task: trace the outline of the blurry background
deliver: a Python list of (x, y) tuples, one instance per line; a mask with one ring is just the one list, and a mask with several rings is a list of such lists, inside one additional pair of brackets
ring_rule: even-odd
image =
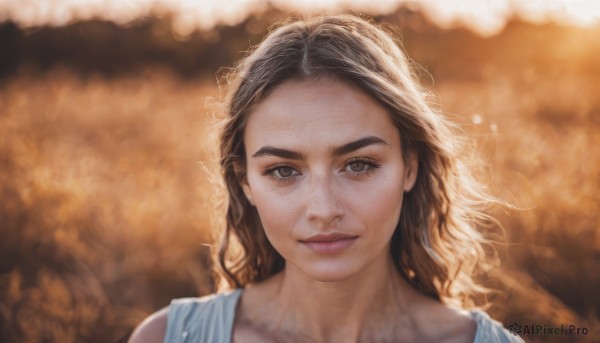
[(498, 210), (496, 214), (506, 228), (508, 244), (498, 247), (503, 262), (499, 270), (483, 278), (487, 285), (500, 289), (489, 312), (508, 327), (511, 323), (587, 327), (587, 336), (525, 336), (531, 342), (592, 342), (600, 336), (598, 325), (600, 310), (600, 236), (598, 230), (600, 195), (600, 5), (592, 1), (377, 1), (375, 6), (362, 1), (228, 1), (225, 5), (212, 1), (0, 1), (0, 342), (123, 342), (138, 322), (176, 297), (205, 295), (213, 291), (207, 245), (211, 243), (210, 213), (215, 213), (213, 186), (203, 167), (214, 165), (215, 121), (222, 95), (217, 81), (250, 46), (258, 43), (273, 23), (294, 14), (353, 12), (367, 14), (393, 31), (420, 69), (424, 84), (438, 96), (436, 107), (462, 124), (486, 164), (482, 173), (494, 194), (524, 209), (519, 211)]

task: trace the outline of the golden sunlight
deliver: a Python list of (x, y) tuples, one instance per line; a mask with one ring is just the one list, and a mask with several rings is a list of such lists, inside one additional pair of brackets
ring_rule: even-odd
[[(592, 0), (535, 0), (529, 1), (507, 0), (460, 0), (449, 2), (430, 0), (413, 1), (405, 0), (382, 0), (375, 2), (363, 0), (272, 0), (274, 5), (287, 11), (316, 12), (325, 12), (349, 9), (371, 13), (384, 13), (393, 11), (398, 5), (405, 5), (411, 8), (424, 10), (430, 19), (443, 28), (465, 26), (485, 36), (497, 34), (511, 17), (517, 17), (537, 23), (551, 21), (572, 25), (586, 26), (597, 24), (600, 20), (600, 2)], [(57, 26), (66, 24), (73, 21), (99, 18), (114, 21), (118, 23), (126, 23), (145, 15), (174, 12), (173, 26), (177, 33), (184, 36), (197, 29), (208, 30), (219, 23), (234, 24), (241, 22), (249, 12), (259, 12), (268, 6), (268, 2), (260, 0), (231, 0), (224, 3), (216, 0), (197, 1), (193, 0), (127, 1), (106, 0), (49, 0), (45, 1), (4, 1), (0, 3), (0, 20), (13, 20), (25, 27), (39, 26), (47, 24)]]
[[(389, 31), (408, 54), (414, 78), (420, 81), (433, 111), (449, 119), (466, 162), (456, 167), (474, 169), (475, 176), (498, 201), (497, 206), (479, 208), (489, 219), (472, 223), (489, 242), (482, 251), (502, 260), (474, 274), (483, 287), (495, 291), (477, 301), (506, 328), (521, 323), (590, 330), (585, 335), (526, 335), (527, 343), (596, 342), (600, 334), (600, 158), (600, 58), (600, 0), (47, 0), (0, 0), (0, 342), (124, 343), (142, 320), (175, 298), (211, 295), (217, 288), (211, 254), (218, 253), (217, 237), (224, 233), (228, 200), (227, 184), (222, 177), (219, 138), (229, 111), (227, 100), (234, 63), (284, 17), (344, 13), (364, 14)], [(238, 257), (245, 253), (235, 236)], [(436, 234), (455, 235), (456, 229)], [(467, 190), (478, 192), (474, 182)], [(470, 217), (463, 208), (459, 214)]]

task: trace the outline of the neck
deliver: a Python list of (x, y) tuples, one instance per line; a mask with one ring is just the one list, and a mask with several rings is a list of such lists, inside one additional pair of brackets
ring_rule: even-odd
[(277, 326), (284, 331), (288, 329), (305, 333), (310, 337), (318, 341), (358, 341), (362, 334), (387, 327), (390, 319), (397, 323), (410, 321), (407, 310), (415, 296), (416, 291), (405, 281), (395, 267), (388, 252), (387, 256), (377, 259), (367, 268), (347, 279), (333, 282), (322, 282), (312, 279), (292, 265), (288, 265), (275, 280), (275, 295), (280, 306), (276, 315), (278, 319)]

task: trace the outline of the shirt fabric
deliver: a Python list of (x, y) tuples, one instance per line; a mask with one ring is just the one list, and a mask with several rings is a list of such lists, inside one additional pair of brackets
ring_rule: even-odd
[[(236, 306), (243, 289), (239, 288), (225, 293), (214, 294), (199, 298), (188, 298), (174, 299), (171, 303), (169, 309), (168, 320), (164, 343), (198, 343), (202, 342), (219, 343), (231, 343)], [(485, 312), (478, 310), (470, 310), (470, 314), (477, 324), (474, 343), (515, 343), (524, 342), (520, 337), (512, 334), (503, 327), (501, 323), (490, 318)]]

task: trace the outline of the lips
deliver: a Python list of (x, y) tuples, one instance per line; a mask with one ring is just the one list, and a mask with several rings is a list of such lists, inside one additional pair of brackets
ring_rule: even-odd
[(307, 243), (305, 242), (330, 242), (347, 239), (352, 239), (357, 237), (359, 236), (354, 235), (339, 233), (333, 233), (331, 234), (321, 234), (309, 237), (309, 238), (300, 241)]
[(331, 234), (322, 234), (316, 235), (300, 241), (301, 243), (315, 253), (322, 254), (334, 254), (339, 253), (348, 248), (357, 240), (358, 236), (354, 235), (338, 233)]

